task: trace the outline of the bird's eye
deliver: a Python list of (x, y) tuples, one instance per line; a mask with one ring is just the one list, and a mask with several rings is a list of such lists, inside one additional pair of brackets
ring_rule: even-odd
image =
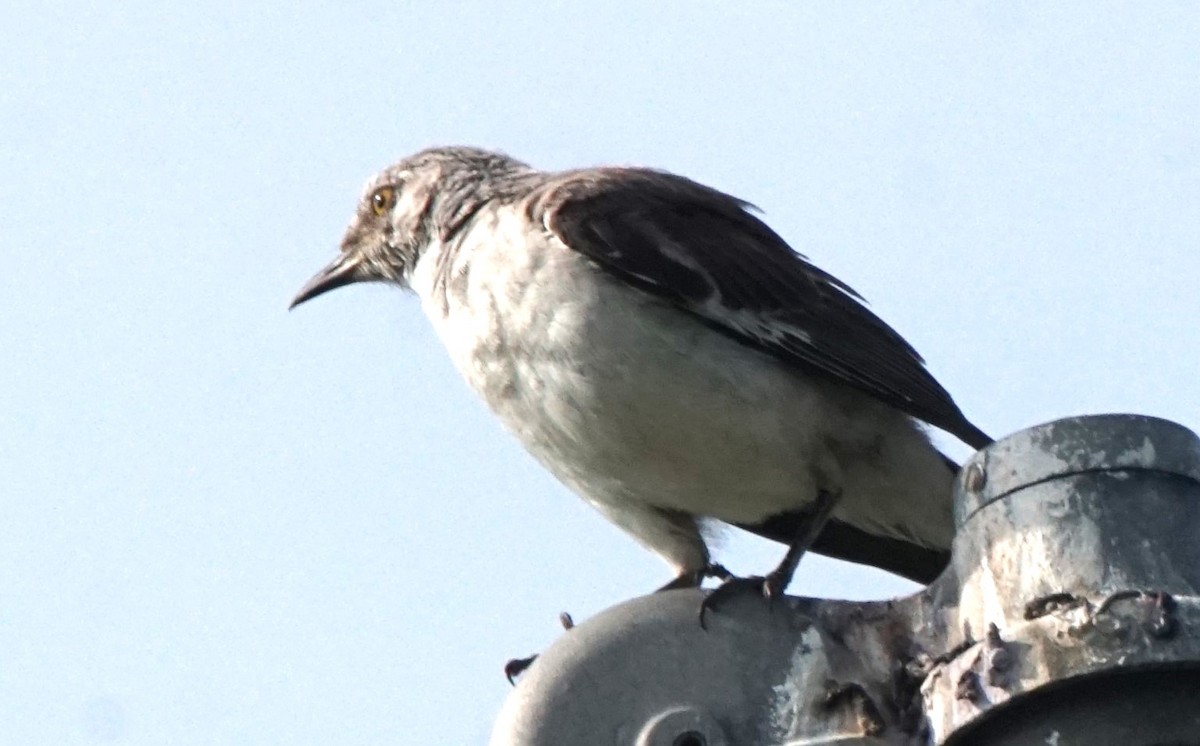
[(387, 185), (376, 190), (370, 197), (371, 208), (375, 215), (379, 216), (383, 216), (394, 206), (396, 199), (396, 193), (395, 188)]

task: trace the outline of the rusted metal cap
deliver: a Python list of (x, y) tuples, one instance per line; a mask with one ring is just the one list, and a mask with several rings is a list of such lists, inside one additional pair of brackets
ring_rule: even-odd
[(1173, 474), (1200, 481), (1200, 440), (1194, 432), (1174, 422), (1149, 416), (1122, 414), (1107, 414), (1062, 419), (1029, 428), (999, 440), (975, 454), (964, 464), (956, 483), (955, 519), (960, 528), (981, 508), (1019, 489), (1052, 479), (1096, 471), (1150, 470)]

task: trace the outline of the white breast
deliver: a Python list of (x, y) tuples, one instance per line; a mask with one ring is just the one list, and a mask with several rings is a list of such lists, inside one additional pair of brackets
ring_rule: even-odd
[[(930, 460), (928, 445), (903, 417), (837, 385), (814, 380), (703, 325), (689, 315), (616, 280), (547, 234), (530, 235), (524, 215), (501, 211), (465, 236), (444, 282), (435, 276), (442, 245), (428, 249), (411, 281), (460, 372), (532, 454), (564, 482), (591, 501), (609, 505), (631, 500), (732, 522), (750, 522), (810, 503), (819, 488), (844, 491), (843, 517), (875, 532), (896, 535), (896, 529), (871, 524), (894, 522), (915, 523), (927, 544), (941, 545), (949, 540), (949, 509), (919, 490), (949, 490), (945, 467)], [(898, 501), (893, 510), (880, 510), (879, 499)], [(894, 494), (877, 495), (881, 480)], [(859, 463), (866, 458), (879, 463), (870, 469)]]

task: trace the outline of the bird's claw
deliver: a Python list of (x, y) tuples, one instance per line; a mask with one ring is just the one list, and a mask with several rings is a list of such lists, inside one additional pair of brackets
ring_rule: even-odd
[(772, 573), (765, 576), (752, 576), (742, 577), (730, 576), (725, 579), (723, 583), (707, 595), (700, 605), (699, 620), (701, 628), (706, 630), (705, 617), (707, 611), (717, 611), (719, 606), (735, 596), (749, 592), (762, 597), (772, 606), (776, 598), (783, 595), (783, 579)]

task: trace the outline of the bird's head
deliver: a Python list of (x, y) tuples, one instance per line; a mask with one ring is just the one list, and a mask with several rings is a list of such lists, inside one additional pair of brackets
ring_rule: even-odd
[(500, 177), (528, 170), (527, 166), (502, 154), (468, 147), (446, 147), (424, 150), (385, 169), (369, 181), (364, 189), (354, 216), (344, 234), (339, 255), (307, 282), (291, 302), (293, 307), (333, 289), (358, 282), (386, 282), (408, 288), (410, 275), (422, 254), (432, 241), (443, 240), (493, 194)]

